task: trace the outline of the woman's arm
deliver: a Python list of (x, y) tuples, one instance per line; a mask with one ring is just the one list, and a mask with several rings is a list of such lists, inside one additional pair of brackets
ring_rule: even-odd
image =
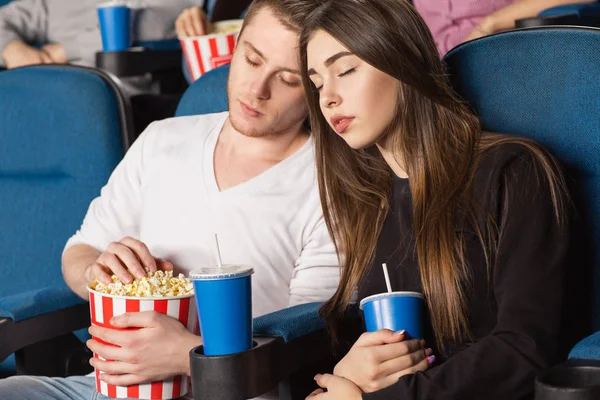
[(521, 0), (500, 9), (485, 17), (476, 25), (472, 32), (468, 35), (464, 41), (469, 41), (497, 32), (515, 28), (515, 21), (519, 19), (535, 17), (543, 10), (557, 6), (575, 3), (592, 3), (597, 0)]
[(533, 392), (535, 375), (541, 370), (558, 362), (559, 329), (563, 302), (563, 279), (567, 263), (567, 254), (570, 241), (570, 224), (558, 225), (555, 217), (548, 184), (545, 180), (537, 181), (545, 175), (533, 166), (533, 161), (530, 156), (522, 155), (510, 162), (502, 175), (507, 189), (500, 192), (502, 216), (498, 256), (492, 272), (493, 293), (497, 307), (497, 323), (491, 333), (455, 355), (442, 364), (427, 371), (405, 376), (392, 386), (374, 393), (363, 395), (363, 399), (388, 399), (393, 398), (409, 400), (443, 399), (477, 399), (496, 400), (528, 398)]
[(515, 28), (515, 20), (537, 16), (540, 12), (553, 7), (567, 4), (578, 3), (592, 3), (597, 0), (520, 0), (487, 16), (484, 20), (487, 20), (491, 31), (495, 32)]

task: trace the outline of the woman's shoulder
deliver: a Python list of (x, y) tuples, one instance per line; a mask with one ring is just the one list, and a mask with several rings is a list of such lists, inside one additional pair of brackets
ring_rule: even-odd
[(500, 171), (515, 163), (520, 163), (524, 161), (533, 161), (535, 157), (532, 147), (543, 148), (536, 142), (522, 137), (492, 134), (488, 134), (482, 141), (479, 156), (479, 163), (477, 167), (477, 172), (482, 171), (491, 171), (495, 170)]
[(475, 196), (495, 202), (505, 195), (507, 190), (512, 192), (521, 190), (530, 191), (534, 189), (538, 190), (547, 185), (543, 184), (548, 173), (560, 174), (559, 167), (546, 149), (535, 141), (517, 136), (486, 134), (480, 149), (478, 164), (475, 172), (474, 189)]
[(494, 176), (499, 178), (504, 177), (508, 174), (511, 176), (518, 176), (522, 174), (526, 174), (533, 169), (540, 167), (547, 162), (554, 164), (550, 154), (543, 146), (531, 139), (515, 136), (486, 133), (482, 139), (476, 171), (476, 175), (480, 180)]

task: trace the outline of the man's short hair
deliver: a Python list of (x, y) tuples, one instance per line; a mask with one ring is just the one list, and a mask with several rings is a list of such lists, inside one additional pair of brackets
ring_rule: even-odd
[(291, 31), (299, 33), (303, 24), (304, 18), (320, 3), (319, 0), (254, 0), (250, 5), (244, 19), (244, 23), (241, 30), (240, 36), (245, 27), (249, 25), (257, 14), (264, 8), (268, 8), (281, 23), (285, 27)]

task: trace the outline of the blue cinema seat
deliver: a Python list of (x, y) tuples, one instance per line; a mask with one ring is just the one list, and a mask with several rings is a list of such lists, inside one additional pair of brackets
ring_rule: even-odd
[[(18, 373), (50, 374), (57, 373), (44, 357), (43, 349), (59, 351), (49, 340), (61, 338), (73, 331), (89, 326), (88, 304), (70, 291), (63, 281), (61, 270), (61, 254), (67, 239), (79, 228), (91, 200), (98, 195), (130, 143), (133, 134), (129, 105), (110, 78), (102, 71), (74, 66), (33, 66), (0, 72), (0, 188), (0, 273), (0, 363), (16, 352), (16, 368)], [(14, 367), (5, 363), (3, 375), (14, 373)], [(51, 351), (47, 357), (55, 358)]]
[[(600, 80), (600, 30), (587, 28), (548, 27), (513, 31), (494, 35), (461, 45), (449, 52), (445, 58), (457, 92), (467, 100), (481, 117), (484, 128), (491, 131), (509, 133), (532, 138), (547, 147), (561, 162), (565, 168), (571, 189), (571, 194), (578, 213), (578, 234), (574, 240), (574, 252), (580, 257), (578, 262), (568, 266), (567, 279), (567, 302), (565, 310), (565, 321), (570, 332), (565, 338), (564, 344), (574, 343), (592, 331), (600, 329), (600, 169)], [(576, 345), (570, 353), (569, 358), (600, 359), (600, 331)]]
[(575, 2), (571, 4), (566, 4), (549, 8), (541, 12), (535, 17), (520, 19), (515, 22), (516, 28), (522, 28), (544, 26), (577, 26), (600, 27), (600, 3), (596, 2), (588, 3), (579, 3)]
[(210, 71), (202, 76), (189, 87), (183, 95), (176, 110), (176, 116), (187, 116), (192, 115), (216, 113), (228, 110), (227, 86), (227, 82), (229, 71), (229, 65), (225, 65)]
[(538, 14), (539, 17), (548, 17), (564, 15), (574, 14), (580, 17), (592, 16), (596, 17), (600, 17), (600, 3), (596, 2), (590, 3), (575, 3), (552, 7), (547, 9), (543, 11)]

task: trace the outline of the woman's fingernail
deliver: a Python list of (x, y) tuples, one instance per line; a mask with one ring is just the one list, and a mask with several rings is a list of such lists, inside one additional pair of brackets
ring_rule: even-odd
[(426, 350), (425, 348), (425, 352), (426, 356), (430, 356), (434, 353), (433, 352), (431, 348), (427, 348)]
[(322, 375), (323, 374), (318, 374), (314, 376), (314, 380), (317, 381), (319, 380)]
[(399, 336), (404, 335), (406, 331), (404, 330), (400, 330), (395, 332), (394, 331), (393, 336), (397, 336), (395, 337)]
[(423, 348), (424, 347), (426, 343), (424, 339), (422, 339), (420, 340), (420, 344)]
[(432, 355), (428, 357), (427, 356), (427, 360), (429, 365), (433, 364), (436, 360), (436, 359), (435, 355)]

